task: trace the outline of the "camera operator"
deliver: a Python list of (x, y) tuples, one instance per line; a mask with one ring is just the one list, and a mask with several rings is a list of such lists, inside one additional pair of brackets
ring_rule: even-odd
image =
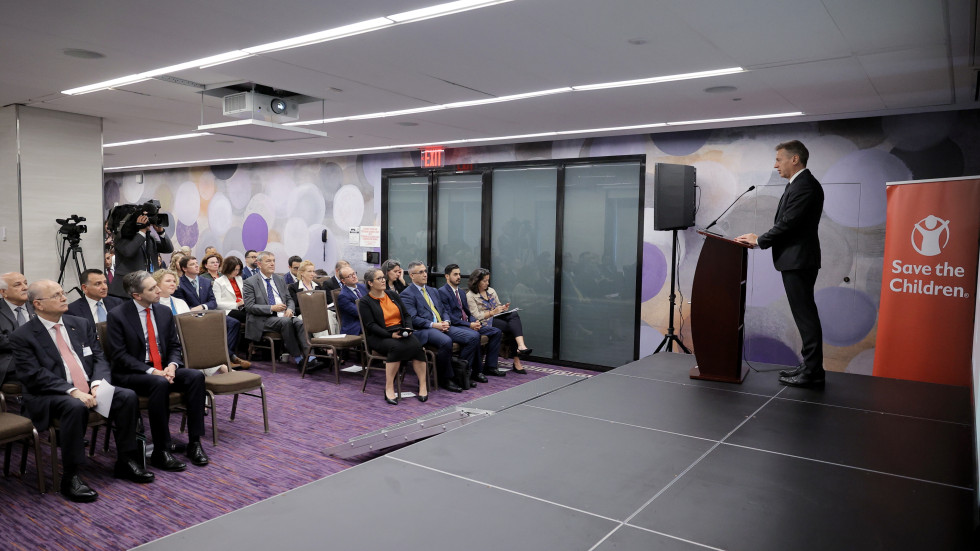
[(142, 212), (134, 220), (130, 215), (114, 238), (115, 262), (115, 274), (108, 290), (112, 295), (126, 298), (128, 296), (122, 285), (123, 279), (126, 274), (137, 271), (153, 272), (160, 267), (157, 263), (158, 253), (173, 253), (173, 244), (165, 234), (165, 228), (156, 212), (149, 212), (153, 209), (143, 205)]

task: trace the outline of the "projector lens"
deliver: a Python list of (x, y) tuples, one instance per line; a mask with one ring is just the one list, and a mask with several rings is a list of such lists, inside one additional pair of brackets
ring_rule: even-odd
[(271, 109), (273, 113), (278, 114), (282, 114), (286, 112), (287, 106), (285, 101), (281, 99), (274, 99), (271, 103)]

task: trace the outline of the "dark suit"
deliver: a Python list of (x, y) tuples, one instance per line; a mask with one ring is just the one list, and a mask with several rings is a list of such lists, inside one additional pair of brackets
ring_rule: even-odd
[(328, 304), (332, 304), (332, 295), (331, 291), (340, 289), (341, 285), (335, 276), (329, 276), (328, 278), (321, 282), (322, 287), (327, 291), (327, 298)]
[[(460, 333), (468, 331), (476, 335), (476, 345), (473, 350), (472, 357), (465, 356), (461, 350), (460, 358), (467, 360), (474, 371), (479, 372), (497, 369), (499, 353), (502, 337), (502, 331), (490, 325), (482, 325), (478, 331), (471, 328), (469, 324), (476, 320), (470, 312), (465, 292), (459, 289), (455, 290), (447, 283), (438, 290), (443, 309), (448, 312), (451, 325)], [(486, 365), (481, 364), (480, 341), (480, 335), (486, 335), (488, 339)], [(472, 341), (472, 336), (468, 335), (468, 341)]]
[[(363, 320), (366, 342), (370, 349), (388, 354), (387, 361), (401, 361), (409, 359), (424, 361), (425, 357), (420, 343), (414, 335), (397, 339), (391, 338), (391, 333), (387, 328), (384, 313), (378, 301), (369, 297), (361, 300), (356, 305), (359, 317)], [(386, 294), (398, 308), (401, 315), (400, 326), (404, 328), (412, 328), (411, 317), (396, 292), (387, 290)]]
[(260, 272), (258, 269), (252, 269), (248, 267), (243, 265), (241, 272), (241, 276), (243, 280), (247, 279), (253, 275)]
[(818, 227), (823, 208), (824, 194), (820, 184), (807, 169), (802, 169), (785, 189), (780, 199), (772, 228), (757, 239), (761, 249), (772, 248), (774, 266), (781, 273), (789, 304), (802, 339), (802, 354), (804, 362), (808, 369), (823, 369), (822, 331), (814, 296), (814, 288), (821, 261)]
[[(115, 254), (115, 272), (109, 287), (110, 294), (126, 299), (130, 298), (123, 289), (123, 279), (125, 275), (134, 271), (145, 270), (149, 271), (151, 265), (156, 269), (157, 257), (158, 253), (173, 253), (173, 244), (165, 234), (161, 234), (159, 242), (154, 238), (145, 236), (137, 231), (134, 236), (127, 238), (117, 237), (114, 244)], [(147, 235), (154, 230), (147, 228)]]
[[(173, 294), (176, 298), (180, 298), (186, 302), (191, 309), (202, 304), (209, 310), (218, 309), (213, 287), (214, 281), (200, 274), (197, 279), (199, 289), (195, 292), (194, 286), (190, 279), (185, 276), (180, 276), (178, 287)], [(231, 356), (235, 356), (240, 329), (240, 322), (231, 316), (226, 316), (225, 320), (227, 333), (228, 347)]]
[[(14, 332), (10, 338), (18, 374), (24, 388), (23, 407), (39, 432), (46, 430), (52, 418), (60, 419), (62, 458), (66, 473), (73, 473), (85, 462), (84, 437), (90, 410), (83, 402), (67, 394), (74, 386), (69, 380), (65, 364), (54, 340), (40, 319), (35, 318)], [(84, 319), (63, 315), (61, 320), (68, 334), (68, 343), (77, 355), (90, 383), (102, 379), (112, 384), (112, 374), (96, 335), (94, 325)], [(115, 429), (118, 454), (121, 458), (134, 450), (138, 401), (136, 394), (131, 389), (115, 386), (109, 416)]]
[[(452, 353), (452, 345), (455, 339), (452, 334), (455, 328), (451, 326), (447, 333), (432, 327), (434, 320), (432, 309), (428, 305), (418, 287), (410, 283), (399, 296), (411, 318), (412, 324), (415, 329), (414, 335), (423, 346), (429, 343), (436, 347), (436, 367), (440, 382), (452, 381), (454, 377), (454, 372), (451, 361)], [(460, 352), (461, 357), (465, 359), (474, 355), (474, 346), (478, 351), (479, 343), (479, 338), (476, 334), (475, 344), (471, 342), (467, 343)], [(442, 308), (442, 303), (437, 290), (430, 286), (426, 286), (426, 292), (436, 308)], [(439, 311), (442, 320), (448, 320), (448, 311)]]
[[(260, 341), (264, 331), (279, 332), (282, 336), (284, 346), (289, 354), (294, 357), (301, 357), (305, 355), (306, 351), (305, 329), (301, 320), (295, 317), (279, 317), (272, 311), (266, 287), (265, 276), (260, 272), (244, 281), (243, 288), (244, 308), (247, 314), (245, 335), (247, 339), (254, 341)], [(295, 313), (295, 305), (281, 276), (273, 273), (271, 282), (283, 303)]]
[[(86, 319), (94, 325), (98, 321), (94, 317), (86, 297), (83, 296), (69, 304), (67, 314)], [(107, 314), (109, 311), (125, 302), (123, 299), (111, 295), (107, 295), (102, 301)]]
[(173, 384), (169, 383), (165, 377), (146, 373), (153, 366), (146, 361), (148, 348), (140, 314), (135, 301), (130, 300), (109, 312), (107, 323), (107, 336), (113, 373), (119, 385), (132, 389), (140, 396), (149, 397), (148, 410), (154, 447), (159, 450), (167, 449), (170, 442), (169, 419), (169, 392), (184, 392), (187, 405), (188, 431), (190, 441), (197, 441), (204, 433), (205, 382), (203, 373), (199, 370), (183, 368), (182, 350), (171, 310), (158, 304), (151, 304), (152, 316), (155, 321), (155, 334), (163, 368), (174, 362), (178, 367)]
[(355, 335), (361, 335), (361, 330), (358, 309), (355, 302), (361, 297), (365, 297), (368, 293), (365, 285), (357, 282), (356, 287), (360, 296), (355, 296), (355, 293), (346, 285), (342, 287), (338, 297), (336, 307), (343, 319), (343, 323), (341, 326), (341, 333)]
[[(11, 346), (9, 342), (9, 336), (19, 327), (17, 323), (15, 314), (13, 310), (13, 306), (4, 299), (0, 299), (0, 384), (6, 382), (10, 383), (16, 381), (17, 379)], [(28, 319), (34, 318), (35, 314), (33, 307), (29, 302), (25, 302), (24, 307), (27, 311)]]

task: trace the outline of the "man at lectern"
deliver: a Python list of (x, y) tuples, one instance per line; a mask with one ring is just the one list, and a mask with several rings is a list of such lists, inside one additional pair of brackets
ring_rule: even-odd
[(789, 180), (779, 202), (772, 228), (760, 236), (750, 233), (737, 237), (736, 241), (758, 246), (763, 249), (772, 247), (773, 265), (781, 274), (791, 311), (802, 338), (802, 350), (803, 362), (794, 369), (780, 371), (780, 383), (791, 386), (818, 387), (824, 385), (825, 375), (823, 367), (822, 332), (814, 297), (814, 288), (821, 261), (818, 227), (823, 208), (824, 194), (821, 185), (806, 167), (809, 155), (808, 150), (801, 142), (794, 140), (777, 145), (775, 167), (780, 176)]

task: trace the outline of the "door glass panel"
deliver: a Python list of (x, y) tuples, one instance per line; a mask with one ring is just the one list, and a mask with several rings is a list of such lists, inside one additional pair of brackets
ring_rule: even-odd
[(393, 177), (389, 179), (388, 194), (388, 217), (386, 229), (388, 257), (399, 260), (404, 269), (411, 262), (415, 260), (427, 261), (427, 251), (429, 186), (426, 176), (413, 176), (411, 177)]
[[(482, 174), (477, 174), (439, 176), (436, 182), (437, 198), (437, 245), (436, 258), (431, 268), (441, 273), (445, 265), (455, 263), (459, 265), (462, 273), (467, 274), (480, 266), (482, 206)], [(438, 278), (438, 286), (444, 282), (443, 278)]]

